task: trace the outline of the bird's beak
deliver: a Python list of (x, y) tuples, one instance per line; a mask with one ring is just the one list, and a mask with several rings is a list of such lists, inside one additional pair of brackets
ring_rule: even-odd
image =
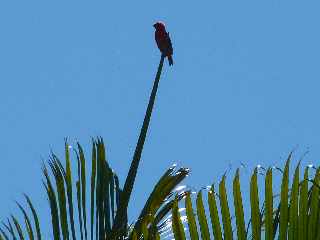
[(156, 24), (153, 24), (153, 27), (156, 28)]

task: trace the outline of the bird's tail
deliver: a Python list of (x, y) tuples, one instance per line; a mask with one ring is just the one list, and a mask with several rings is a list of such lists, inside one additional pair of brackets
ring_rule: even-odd
[(168, 58), (169, 66), (173, 65), (173, 59), (171, 55), (169, 55)]

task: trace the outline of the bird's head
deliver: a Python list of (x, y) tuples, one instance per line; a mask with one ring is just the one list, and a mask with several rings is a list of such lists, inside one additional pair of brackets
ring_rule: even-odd
[(156, 30), (165, 30), (165, 24), (164, 23), (159, 21), (160, 22), (156, 22), (153, 26)]

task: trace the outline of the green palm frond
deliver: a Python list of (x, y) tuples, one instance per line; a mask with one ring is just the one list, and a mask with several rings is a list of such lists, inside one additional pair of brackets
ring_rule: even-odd
[[(181, 219), (177, 219), (176, 207), (172, 210), (173, 232), (174, 236), (183, 236), (183, 234), (191, 239), (199, 239), (199, 229), (202, 239), (251, 239), (255, 240), (266, 239), (281, 239), (279, 240), (293, 239), (302, 240), (307, 239), (311, 240), (320, 239), (319, 220), (320, 222), (320, 168), (317, 169), (314, 178), (310, 180), (308, 178), (308, 166), (305, 170), (304, 179), (299, 183), (300, 164), (295, 168), (290, 189), (289, 185), (290, 176), (289, 172), (291, 153), (284, 168), (281, 172), (282, 178), (279, 197), (277, 201), (273, 189), (273, 173), (272, 168), (269, 168), (264, 176), (265, 183), (264, 188), (264, 201), (260, 207), (259, 190), (262, 191), (258, 184), (258, 169), (255, 168), (251, 177), (250, 186), (250, 206), (251, 214), (244, 209), (242, 197), (244, 193), (241, 189), (240, 182), (240, 173), (238, 168), (233, 179), (233, 205), (228, 199), (226, 184), (226, 178), (225, 174), (219, 184), (219, 193), (215, 192), (214, 186), (209, 189), (206, 206), (203, 202), (202, 191), (198, 192), (196, 199), (196, 206), (192, 207), (192, 199), (189, 194), (185, 199), (187, 225), (183, 228), (176, 227), (181, 225)], [(211, 219), (211, 230), (208, 229), (208, 219)], [(245, 216), (247, 215), (251, 216), (246, 225)], [(184, 233), (181, 233), (181, 229), (184, 229)], [(313, 184), (308, 185), (308, 182)]]
[[(44, 164), (42, 168), (44, 177), (43, 184), (46, 190), (50, 208), (52, 228), (52, 235), (55, 240), (62, 239), (108, 239), (124, 239), (127, 237), (134, 238), (135, 236), (139, 239), (145, 236), (158, 238), (164, 224), (165, 219), (175, 205), (175, 201), (179, 201), (186, 195), (186, 191), (182, 190), (177, 193), (176, 188), (189, 174), (189, 169), (185, 168), (178, 169), (174, 166), (168, 169), (160, 178), (147, 200), (136, 222), (130, 230), (127, 220), (122, 224), (126, 226), (125, 232), (121, 232), (116, 236), (112, 236), (112, 229), (117, 212), (119, 209), (119, 199), (122, 192), (119, 186), (119, 181), (118, 177), (110, 167), (106, 159), (106, 150), (102, 139), (98, 138), (92, 142), (91, 176), (86, 175), (87, 164), (85, 154), (83, 149), (79, 143), (77, 143), (77, 148), (73, 150), (76, 161), (76, 182), (72, 177), (72, 157), (70, 151), (70, 146), (66, 140), (65, 145), (65, 164), (62, 163), (58, 156), (52, 153), (47, 165)], [(4, 226), (7, 231), (0, 230), (0, 234), (1, 238), (5, 239), (9, 236), (14, 239), (41, 239), (39, 218), (29, 198), (25, 195), (31, 214), (28, 214), (21, 204), (17, 203), (24, 217), (25, 227), (25, 231), (16, 217), (12, 216)], [(87, 216), (89, 216), (89, 227), (87, 231)], [(89, 178), (90, 184), (88, 190), (86, 182)], [(90, 200), (90, 204), (86, 203)]]
[(143, 233), (143, 227), (147, 227), (148, 235), (155, 237), (158, 232), (161, 232), (166, 223), (163, 221), (167, 215), (171, 210), (174, 206), (175, 200), (179, 201), (186, 196), (187, 192), (183, 190), (178, 192), (178, 193), (175, 197), (175, 189), (180, 183), (189, 173), (189, 169), (185, 168), (181, 168), (177, 170), (174, 165), (173, 167), (169, 168), (156, 184), (140, 214), (138, 219), (134, 226), (134, 231), (137, 237), (141, 237)]
[[(119, 203), (119, 196), (121, 191), (118, 178), (106, 161), (105, 154), (105, 148), (102, 139), (93, 140), (92, 166), (91, 187), (90, 198), (87, 198), (86, 179), (86, 162), (84, 152), (80, 144), (77, 144), (77, 149), (74, 151), (77, 159), (77, 181), (72, 181), (72, 172), (71, 159), (69, 151), (70, 145), (65, 141), (65, 152), (66, 159), (65, 168), (57, 156), (52, 153), (48, 163), (49, 168), (44, 164), (42, 168), (44, 178), (43, 183), (46, 190), (50, 208), (53, 238), (56, 240), (61, 239), (78, 239), (88, 239), (87, 220), (87, 199), (91, 200), (90, 218), (91, 222), (90, 225), (91, 239), (105, 239), (111, 232), (112, 225)], [(26, 231), (23, 231), (21, 225), (14, 216), (8, 219), (8, 223), (2, 223), (7, 232), (0, 228), (0, 236), (6, 240), (9, 234), (14, 239), (25, 239), (24, 232), (28, 234), (28, 239), (37, 239), (41, 240), (40, 224), (38, 216), (33, 206), (29, 197), (25, 195), (29, 207), (31, 211), (31, 215), (28, 214), (21, 204), (17, 203), (24, 216)], [(78, 217), (75, 222), (75, 213), (78, 213)], [(34, 218), (32, 225), (30, 216)], [(74, 205), (74, 199), (78, 202)]]
[(32, 217), (28, 214), (28, 210), (21, 205), (21, 204), (17, 202), (18, 207), (21, 211), (23, 215), (24, 219), (25, 231), (24, 229), (15, 216), (11, 215), (11, 221), (8, 217), (7, 222), (7, 223), (2, 222), (3, 228), (0, 227), (0, 240), (3, 239), (7, 240), (12, 239), (17, 239), (21, 240), (25, 239), (34, 240), (34, 239), (41, 240), (41, 233), (38, 215), (31, 202), (30, 198), (26, 195), (24, 195), (26, 199)]

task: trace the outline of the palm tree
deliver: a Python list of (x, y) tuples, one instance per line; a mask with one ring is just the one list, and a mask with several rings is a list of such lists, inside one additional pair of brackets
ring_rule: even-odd
[[(319, 193), (320, 168), (316, 169), (314, 177), (309, 180), (309, 167), (305, 168), (303, 178), (300, 182), (300, 163), (296, 168), (292, 181), (291, 188), (289, 188), (289, 173), (290, 153), (282, 174), (281, 192), (278, 199), (274, 193), (272, 186), (273, 168), (266, 169), (264, 176), (264, 200), (259, 199), (258, 175), (259, 169), (255, 168), (250, 180), (250, 219), (244, 219), (248, 212), (244, 209), (240, 184), (240, 173), (237, 169), (233, 182), (233, 202), (229, 201), (226, 185), (226, 174), (218, 185), (218, 191), (213, 184), (206, 192), (207, 196), (203, 197), (204, 190), (199, 191), (194, 200), (194, 195), (188, 189), (177, 191), (176, 187), (185, 179), (189, 172), (189, 168), (181, 168), (177, 170), (175, 166), (171, 167), (161, 176), (134, 223), (129, 224), (127, 217), (128, 205), (135, 181), (159, 83), (164, 59), (164, 55), (161, 58), (138, 141), (127, 177), (123, 189), (119, 183), (119, 178), (110, 166), (106, 158), (104, 142), (102, 138), (92, 139), (91, 164), (91, 174), (88, 175), (87, 158), (82, 147), (78, 142), (73, 155), (67, 139), (65, 143), (65, 164), (52, 152), (47, 165), (43, 164), (42, 169), (44, 177), (43, 184), (46, 190), (50, 208), (53, 240), (102, 239), (146, 239), (150, 240), (164, 238), (171, 234), (177, 239), (255, 239), (320, 239), (320, 231), (318, 227), (320, 222)], [(12, 216), (0, 226), (0, 240), (17, 239), (43, 239), (41, 232), (41, 222), (35, 209), (29, 197), (25, 195), (29, 211), (19, 203), (17, 203), (23, 215), (25, 230), (16, 217)], [(72, 171), (71, 160), (74, 155), (76, 162), (76, 174)], [(72, 178), (76, 175), (76, 181)], [(210, 218), (211, 224), (207, 223)]]
[[(43, 184), (46, 190), (51, 212), (52, 232), (54, 239), (90, 239), (124, 239), (130, 237), (140, 237), (143, 233), (146, 234), (146, 225), (153, 225), (147, 227), (150, 238), (156, 237), (164, 226), (162, 221), (172, 208), (175, 194), (179, 200), (185, 195), (184, 191), (178, 192), (174, 190), (178, 185), (189, 173), (189, 169), (171, 167), (166, 171), (155, 186), (133, 228), (129, 229), (127, 218), (127, 208), (133, 188), (153, 108), (159, 83), (165, 56), (162, 55), (160, 61), (137, 144), (128, 174), (123, 189), (119, 185), (118, 176), (110, 167), (106, 159), (105, 148), (102, 138), (92, 139), (90, 190), (89, 198), (87, 194), (87, 173), (86, 159), (83, 149), (78, 142), (75, 152), (77, 163), (77, 179), (75, 183), (72, 178), (70, 150), (69, 143), (65, 141), (65, 168), (57, 155), (52, 153), (48, 163), (52, 175), (48, 172), (48, 167), (44, 164), (42, 168), (44, 179)], [(37, 238), (41, 239), (40, 225), (38, 216), (28, 196), (25, 197), (31, 210), (36, 229), (35, 233), (26, 210), (19, 203), (18, 205), (23, 213), (29, 239), (34, 239), (36, 233)], [(24, 234), (21, 225), (14, 216), (7, 223), (3, 223), (3, 227), (7, 230), (7, 234), (1, 227), (0, 239), (8, 239), (8, 235), (15, 239), (24, 239)], [(75, 224), (75, 212), (78, 213), (78, 226)], [(87, 201), (90, 197), (90, 207), (88, 212)], [(77, 208), (73, 205), (76, 198)], [(90, 228), (88, 231), (88, 222), (90, 222)], [(51, 176), (53, 176), (54, 184)]]

